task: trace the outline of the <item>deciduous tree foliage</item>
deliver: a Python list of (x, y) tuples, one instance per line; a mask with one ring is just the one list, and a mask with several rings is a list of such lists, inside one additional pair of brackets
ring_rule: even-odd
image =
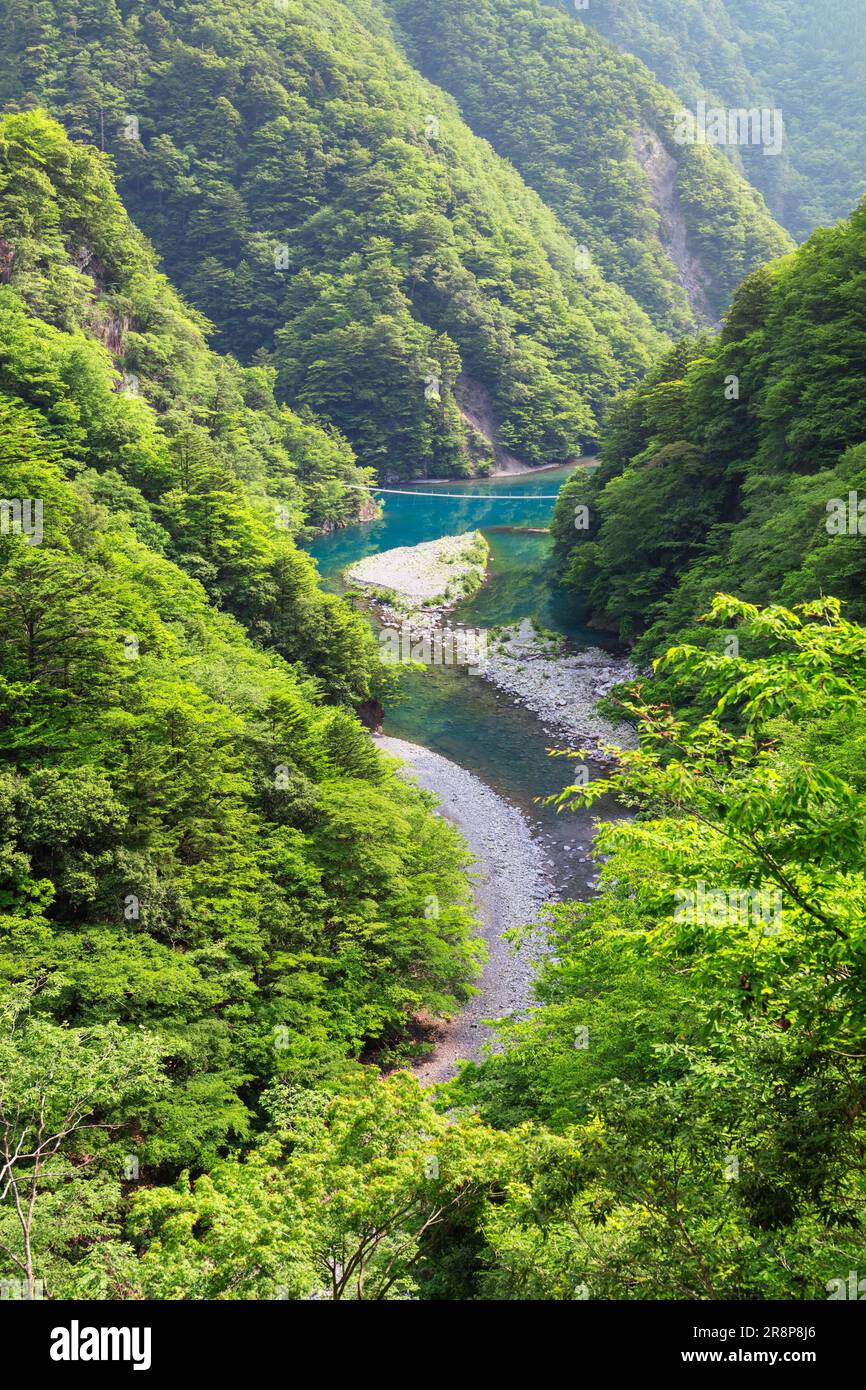
[[(29, 989), (26, 1036), (15, 1012), (4, 1035), (3, 1122), (10, 1124), (1, 1237), (15, 1278), (48, 1278), (34, 1252), (44, 1252), (54, 1293), (109, 1276), (88, 1254), (117, 1234), (119, 1155), (135, 1153), (142, 1181), (187, 1167), (197, 1173), (261, 1126), (261, 1091), (278, 1077), (310, 1082), (343, 1074), (363, 1051), (399, 1052), (415, 1012), (448, 1013), (470, 996), (477, 957), (461, 842), (423, 796), (402, 783), (372, 745), (354, 709), (385, 689), (367, 624), (340, 599), (321, 593), (313, 566), (273, 515), (277, 498), (290, 495), (297, 529), (324, 482), (358, 475), (345, 444), (273, 403), (268, 372), (215, 357), (122, 212), (101, 156), (72, 145), (59, 126), (37, 113), (0, 122), (0, 179), (22, 191), (3, 204), (3, 232), (12, 270), (1, 288), (0, 496), (39, 502), (43, 534), (25, 534), (12, 518), (0, 537), (0, 979), (8, 990)], [(120, 1105), (126, 1093), (100, 1052), (103, 1043), (142, 1084), (135, 1114), (122, 1114), (107, 1155), (60, 1144), (64, 1184), (92, 1163), (94, 1230), (53, 1218), (63, 1203), (28, 1144), (37, 1062), (82, 1123), (102, 1125), (108, 1094)], [(32, 1181), (37, 1188), (24, 1254), (14, 1233)], [(106, 347), (101, 326), (116, 322), (123, 301), (123, 338)], [(118, 390), (134, 360), (142, 394)], [(66, 275), (70, 299), (61, 307), (54, 297), (55, 274)]]
[[(576, 482), (563, 489), (554, 525), (566, 583), (586, 596), (595, 620), (630, 640), (639, 638), (638, 654), (655, 655), (682, 635), (701, 641), (694, 619), (721, 587), (755, 603), (777, 597), (790, 604), (829, 592), (848, 602), (852, 617), (863, 618), (863, 550), (857, 499), (866, 497), (863, 472), (866, 411), (862, 389), (866, 303), (866, 203), (848, 221), (814, 233), (799, 251), (752, 274), (739, 289), (719, 337), (679, 346), (610, 410), (600, 469), (590, 484)], [(589, 529), (574, 529), (574, 507), (589, 507)], [(848, 513), (850, 493), (855, 493), (853, 531)], [(845, 524), (833, 526), (844, 508)]]
[[(711, 713), (681, 716), (637, 693), (631, 705), (642, 737), (637, 751), (621, 753), (613, 776), (566, 789), (563, 805), (617, 794), (637, 815), (600, 827), (596, 851), (606, 859), (597, 899), (554, 909), (552, 953), (540, 971), (540, 1009), (505, 1031), (505, 1051), (452, 1087), (452, 1100), (480, 1104), (482, 1118), (495, 1125), (533, 1121), (503, 1202), (495, 1204), (486, 1232), (496, 1255), (483, 1287), (494, 1298), (822, 1298), (862, 1253), (866, 998), (864, 980), (866, 866), (862, 778), (851, 755), (850, 731), (863, 725), (865, 632), (842, 619), (833, 600), (762, 610), (720, 595), (712, 616), (772, 651), (762, 660), (717, 656), (689, 647), (672, 650), (665, 659), (686, 702), (695, 680), (708, 692)], [(761, 892), (773, 911), (742, 910), (742, 894)]]
[(645, 62), (659, 78), (693, 108), (700, 98), (725, 107), (775, 107), (783, 112), (786, 135), (782, 157), (765, 159), (762, 150), (745, 147), (727, 151), (765, 197), (775, 217), (801, 240), (816, 226), (830, 224), (849, 213), (866, 189), (866, 136), (861, 118), (861, 97), (866, 74), (866, 29), (859, 0), (685, 0), (611, 0), (588, 6), (576, 16), (568, 0), (558, 0), (558, 6)]
[[(478, 957), (461, 840), (375, 750), (355, 711), (387, 690), (368, 628), (339, 598), (324, 596), (295, 536), (358, 514), (346, 487), (367, 480), (343, 438), (304, 407), (322, 407), (373, 454), (399, 439), (408, 470), (467, 466), (453, 389), (469, 360), (501, 408), (502, 441), (537, 458), (587, 439), (606, 392), (640, 374), (656, 336), (622, 294), (594, 278), (586, 312), (556, 266), (572, 244), (532, 194), (462, 127), (451, 104), (403, 64), (376, 7), (114, 7), (13, 6), (13, 49), (25, 83), (97, 145), (138, 95), (145, 141), (125, 153), (124, 183), (173, 243), (185, 289), (199, 271), (228, 307), (224, 330), (273, 340), (275, 360), (243, 366), (208, 349), (205, 325), (162, 277), (114, 191), (107, 159), (37, 111), (0, 121), (0, 497), (41, 502), (39, 535), (5, 519), (0, 541), (0, 1282), (59, 1298), (816, 1299), (855, 1268), (863, 1252), (866, 631), (822, 587), (857, 602), (858, 537), (829, 535), (821, 494), (858, 486), (861, 456), (863, 213), (743, 284), (720, 338), (677, 345), (612, 412), (600, 473), (568, 485), (555, 525), (572, 582), (589, 585), (595, 612), (666, 658), (628, 700), (641, 740), (604, 779), (566, 789), (561, 807), (614, 794), (634, 814), (598, 829), (602, 886), (593, 901), (555, 907), (534, 1012), (500, 1026), (501, 1049), (434, 1096), (403, 1071), (417, 1014), (447, 1015), (470, 997)], [(279, 218), (296, 261), (282, 300), (243, 320)], [(424, 367), (442, 383), (433, 427), (406, 385)], [(247, 181), (265, 186), (275, 220), (249, 232)], [(309, 130), (282, 161), (262, 126)], [(592, 529), (575, 547), (574, 508), (587, 504)], [(435, 99), (443, 150), (421, 131)], [(38, 45), (19, 42), (25, 17), (37, 24)], [(276, 380), (305, 408), (276, 404)]]
[[(720, 317), (737, 285), (751, 269), (789, 248), (790, 240), (769, 214), (763, 200), (716, 148), (677, 144), (675, 114), (681, 105), (643, 66), (575, 19), (535, 0), (443, 0), (433, 6), (424, 0), (387, 0), (424, 74), (456, 97), (469, 124), (515, 165), (574, 235), (587, 257), (624, 288), (666, 332), (679, 333)], [(580, 13), (590, 24), (597, 10), (610, 11), (607, 1)]]
[(0, 47), (0, 89), (8, 102), (27, 107), (39, 100), (62, 119), (72, 135), (111, 152), (130, 213), (158, 248), (175, 283), (220, 329), (219, 343), (243, 361), (275, 364), (279, 399), (321, 413), (349, 438), (363, 464), (394, 478), (462, 474), (491, 466), (491, 443), (461, 413), (460, 405), (480, 392), (495, 426), (494, 443), (532, 465), (574, 457), (597, 438), (600, 409), (610, 395), (636, 381), (664, 340), (635, 300), (596, 270), (575, 274), (575, 239), (514, 171), (465, 125), (452, 98), (420, 77), (406, 60), (378, 6), (317, 0), (138, 3), (98, 0), (85, 17), (71, 0), (13, 1)]
[[(823, 1298), (855, 1266), (863, 1244), (864, 956), (864, 778), (841, 772), (840, 705), (845, 711), (846, 753), (866, 703), (866, 632), (842, 619), (833, 600), (761, 610), (720, 595), (711, 616), (774, 649), (760, 662), (673, 649), (665, 661), (686, 692), (697, 677), (706, 685), (712, 713), (681, 716), (634, 696), (641, 741), (605, 780), (566, 788), (562, 805), (617, 795), (637, 814), (600, 827), (598, 850), (606, 859), (597, 898), (552, 909), (551, 950), (538, 973), (539, 1008), (501, 1028), (502, 1049), (482, 1065), (467, 1066), (436, 1103), (405, 1073), (383, 1080), (371, 1072), (327, 1080), (315, 1090), (278, 1078), (267, 1095), (268, 1134), (198, 1179), (148, 1187), (134, 1198), (125, 1238), (105, 1240), (106, 1288), (153, 1297), (278, 1298), (729, 1299)], [(702, 885), (723, 885), (727, 903), (760, 890), (773, 912), (713, 907), (682, 914), (684, 897), (699, 902)], [(832, 764), (820, 767), (801, 736), (806, 721)]]

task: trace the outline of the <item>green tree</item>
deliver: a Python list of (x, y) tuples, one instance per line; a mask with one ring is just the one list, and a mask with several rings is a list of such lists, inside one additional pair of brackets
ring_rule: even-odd
[(39, 1251), (47, 1236), (42, 1230), (43, 1206), (48, 1208), (44, 1219), (50, 1221), (58, 1190), (83, 1181), (80, 1169), (96, 1165), (104, 1154), (104, 1139), (135, 1119), (136, 1108), (149, 1100), (163, 1083), (160, 1048), (155, 1039), (140, 1031), (129, 1035), (116, 1025), (80, 1030), (58, 1027), (33, 1012), (26, 994), (18, 990), (0, 1000), (3, 1033), (0, 1048), (0, 1205), (2, 1254), (24, 1278), (27, 1298), (35, 1298), (40, 1275)]

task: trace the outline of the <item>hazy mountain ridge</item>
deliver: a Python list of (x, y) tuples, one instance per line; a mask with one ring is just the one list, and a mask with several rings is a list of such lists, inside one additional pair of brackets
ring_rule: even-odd
[[(866, 190), (866, 132), (862, 122), (863, 93), (866, 82), (866, 8), (861, 0), (745, 0), (607, 0), (591, 3), (577, 18), (647, 64), (660, 80), (693, 108), (701, 98), (730, 107), (775, 107), (782, 111), (786, 129), (786, 144), (780, 159), (765, 159), (761, 151), (747, 148), (731, 150), (736, 163), (765, 197), (774, 216), (800, 240), (817, 225), (826, 225), (851, 212)], [(571, 0), (560, 0), (560, 7), (574, 19)]]
[[(218, 326), (219, 343), (245, 360), (273, 361), (283, 396), (328, 418), (347, 435), (362, 462), (391, 477), (468, 473), (511, 458), (530, 465), (568, 459), (595, 444), (605, 401), (640, 378), (664, 340), (658, 328), (683, 331), (702, 315), (716, 319), (738, 275), (787, 244), (753, 194), (715, 152), (691, 151), (678, 174), (675, 197), (656, 211), (649, 178), (632, 149), (647, 109), (658, 123), (672, 101), (642, 68), (590, 34), (584, 44), (613, 85), (597, 93), (591, 148), (622, 147), (623, 162), (607, 160), (606, 193), (591, 172), (574, 195), (595, 205), (592, 227), (577, 217), (571, 233), (495, 152), (466, 127), (450, 97), (415, 73), (394, 42), (385, 12), (372, 3), (253, 0), (240, 11), (227, 0), (212, 5), (95, 1), (83, 11), (69, 0), (9, 0), (9, 23), (0, 45), (0, 90), (8, 104), (44, 100), (73, 134), (111, 152), (129, 210), (159, 249), (174, 283)], [(479, 383), (493, 425), (481, 433), (462, 409), (460, 378)], [(624, 99), (635, 120), (609, 122), (604, 107), (614, 97)]]
[[(389, 0), (388, 6), (406, 36), (407, 47), (424, 73), (455, 95), (469, 124), (515, 165), (578, 239), (594, 262), (641, 303), (658, 325), (673, 333), (720, 319), (738, 282), (754, 267), (790, 248), (790, 239), (773, 220), (761, 197), (717, 149), (677, 143), (675, 114), (681, 103), (641, 63), (574, 19), (534, 0), (482, 0), (470, 6), (451, 0), (430, 7), (424, 0)], [(669, 194), (664, 197), (639, 155), (640, 141), (649, 138), (672, 166)]]

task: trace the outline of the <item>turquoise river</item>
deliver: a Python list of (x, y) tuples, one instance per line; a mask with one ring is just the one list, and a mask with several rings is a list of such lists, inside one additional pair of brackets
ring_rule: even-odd
[[(578, 604), (556, 585), (552, 569), (552, 540), (547, 532), (557, 491), (573, 471), (572, 467), (463, 483), (419, 484), (410, 495), (384, 495), (382, 517), (317, 538), (309, 546), (327, 587), (340, 592), (344, 569), (368, 554), (480, 529), (491, 545), (490, 577), (483, 588), (456, 611), (454, 620), (471, 627), (489, 627), (529, 616), (580, 644), (599, 644), (599, 636), (583, 627)], [(561, 895), (583, 895), (591, 868), (586, 861), (590, 831), (588, 815), (560, 815), (539, 801), (559, 791), (568, 780), (569, 763), (549, 756), (551, 740), (535, 716), (517, 706), (480, 677), (458, 666), (429, 666), (402, 676), (402, 701), (386, 711), (384, 732), (428, 747), (471, 771), (525, 812), (551, 856), (555, 880)]]

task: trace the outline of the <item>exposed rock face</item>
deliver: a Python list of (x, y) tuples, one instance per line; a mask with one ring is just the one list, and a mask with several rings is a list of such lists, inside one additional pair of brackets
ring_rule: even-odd
[(343, 529), (348, 526), (375, 520), (380, 516), (380, 506), (372, 495), (364, 494), (360, 503), (357, 515), (344, 522), (338, 522), (332, 519), (326, 520), (318, 529), (318, 534), (330, 534), (339, 529)]
[(464, 422), (470, 430), (474, 431), (484, 439), (491, 450), (495, 471), (502, 474), (527, 472), (528, 465), (506, 450), (499, 441), (499, 426), (494, 413), (489, 392), (483, 384), (461, 372), (454, 387), (454, 396)]
[(126, 342), (130, 326), (130, 319), (128, 315), (117, 316), (102, 310), (95, 309), (90, 321), (90, 328), (93, 334), (108, 350), (113, 357), (117, 359), (122, 358), (126, 349)]
[(357, 707), (356, 713), (363, 726), (375, 734), (380, 734), (382, 731), (385, 712), (384, 708), (378, 700), (369, 700)]
[(700, 262), (690, 251), (688, 243), (688, 232), (677, 189), (678, 164), (656, 134), (647, 127), (641, 127), (635, 134), (633, 145), (636, 158), (648, 176), (653, 203), (662, 218), (662, 236), (665, 249), (677, 272), (677, 277), (688, 295), (689, 302), (696, 319), (703, 323), (719, 328), (709, 304), (708, 293), (711, 281)]
[(0, 284), (8, 283), (11, 278), (15, 257), (15, 248), (6, 240), (0, 237)]

